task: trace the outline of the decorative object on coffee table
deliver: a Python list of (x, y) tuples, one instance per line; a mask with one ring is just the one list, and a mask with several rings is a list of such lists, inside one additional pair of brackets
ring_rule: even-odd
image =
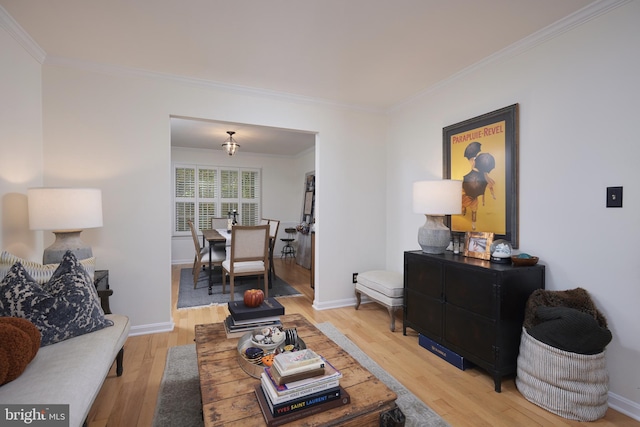
[(259, 307), (263, 303), (264, 299), (264, 292), (259, 289), (249, 289), (244, 292), (244, 296), (243, 301), (246, 307), (253, 308)]

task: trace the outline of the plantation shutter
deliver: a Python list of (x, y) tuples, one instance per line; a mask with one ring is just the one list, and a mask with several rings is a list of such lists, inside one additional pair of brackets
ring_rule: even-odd
[(238, 199), (238, 170), (221, 170), (221, 199)]
[(188, 220), (194, 221), (197, 230), (209, 229), (211, 225), (211, 219), (215, 217), (225, 217), (236, 209), (238, 223), (244, 225), (257, 225), (261, 216), (261, 170), (255, 169), (236, 168), (232, 169), (207, 166), (179, 165), (175, 164), (173, 168), (174, 176), (174, 219), (173, 234), (178, 235), (190, 235)]
[(211, 219), (218, 216), (216, 211), (217, 187), (217, 169), (198, 167), (198, 220), (197, 229), (200, 230), (211, 228)]
[(243, 170), (242, 173), (241, 188), (242, 186), (242, 199), (241, 197), (242, 207), (241, 212), (243, 225), (254, 225), (258, 224), (260, 217), (260, 196), (261, 192), (260, 183), (260, 177), (258, 171)]
[(188, 220), (194, 221), (196, 198), (195, 187), (196, 183), (195, 176), (195, 167), (176, 167), (174, 170), (174, 197), (175, 201), (174, 210), (174, 232), (184, 232), (189, 231)]

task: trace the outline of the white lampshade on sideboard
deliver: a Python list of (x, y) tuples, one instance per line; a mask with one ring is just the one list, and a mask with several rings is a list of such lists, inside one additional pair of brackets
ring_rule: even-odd
[(28, 202), (29, 228), (33, 230), (50, 230), (57, 236), (54, 243), (43, 252), (43, 264), (59, 263), (67, 250), (71, 250), (79, 260), (93, 256), (91, 247), (85, 244), (80, 238), (80, 234), (83, 229), (101, 227), (103, 223), (101, 190), (90, 188), (33, 188), (27, 190)]
[(415, 213), (425, 214), (427, 222), (419, 229), (418, 241), (424, 253), (437, 254), (443, 254), (450, 242), (450, 230), (443, 222), (445, 215), (460, 214), (462, 206), (462, 181), (456, 180), (435, 180), (431, 181), (421, 181), (413, 183), (413, 209)]

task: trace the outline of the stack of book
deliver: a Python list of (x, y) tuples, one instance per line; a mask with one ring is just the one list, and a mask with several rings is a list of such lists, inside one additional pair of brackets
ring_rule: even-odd
[(266, 298), (260, 306), (252, 308), (246, 307), (243, 301), (229, 301), (228, 306), (230, 314), (224, 321), (225, 330), (227, 338), (241, 337), (248, 332), (264, 327), (281, 326), (280, 316), (284, 314), (284, 307), (274, 298)]
[(256, 386), (256, 393), (259, 403), (268, 426), (272, 427), (350, 403), (350, 398), (346, 391), (340, 386), (341, 373), (322, 357), (309, 349), (305, 349), (295, 352), (287, 352), (276, 355), (271, 366), (265, 368), (261, 376), (261, 384)]

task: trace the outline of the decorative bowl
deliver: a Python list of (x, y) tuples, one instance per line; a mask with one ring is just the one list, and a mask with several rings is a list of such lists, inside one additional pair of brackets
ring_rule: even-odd
[(282, 344), (286, 338), (286, 334), (279, 327), (264, 327), (266, 328), (257, 329), (252, 332), (250, 340), (251, 345), (267, 351), (273, 350)]
[(532, 266), (537, 264), (539, 260), (539, 258), (535, 256), (532, 256), (528, 258), (520, 257), (516, 255), (517, 256), (511, 256), (511, 258), (513, 265), (518, 266)]

